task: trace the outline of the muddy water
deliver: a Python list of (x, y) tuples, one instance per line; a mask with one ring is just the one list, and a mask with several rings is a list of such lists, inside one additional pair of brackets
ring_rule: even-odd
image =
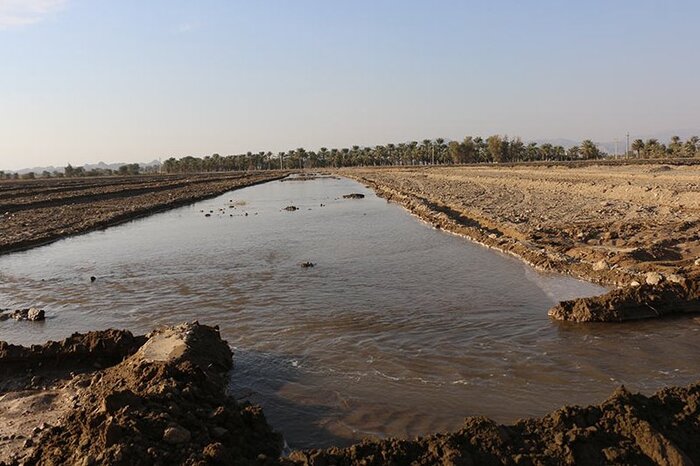
[[(115, 326), (143, 333), (157, 325), (192, 320), (218, 325), (236, 351), (231, 386), (236, 396), (262, 404), (271, 423), (283, 433), (292, 447), (325, 446), (368, 436), (409, 436), (459, 427), (464, 416), (487, 415), (502, 421), (544, 413), (566, 403), (600, 403), (619, 383), (646, 393), (668, 384), (685, 384), (698, 378), (699, 323), (686, 319), (607, 325), (568, 325), (549, 321), (545, 312), (558, 299), (600, 293), (600, 287), (567, 278), (540, 275), (514, 259), (433, 229), (351, 180), (320, 179), (312, 181), (275, 182), (239, 190), (215, 199), (21, 253), (0, 257), (0, 307), (41, 306), (50, 316), (44, 324), (0, 322), (0, 339), (25, 344), (66, 337), (72, 332)], [(363, 200), (344, 200), (340, 196), (354, 191), (367, 195)], [(314, 268), (300, 268), (302, 261), (316, 262)], [(289, 204), (301, 208), (294, 212), (281, 210)]]

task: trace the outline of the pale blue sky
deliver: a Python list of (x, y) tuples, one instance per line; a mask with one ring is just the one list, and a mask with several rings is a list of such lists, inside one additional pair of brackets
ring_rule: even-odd
[(545, 1), (353, 0), (219, 1), (135, 0), (0, 0), (0, 168), (103, 161), (147, 161), (161, 157), (268, 150), (364, 145), (439, 137), (456, 139), (468, 134), (506, 134), (526, 139), (557, 138), (611, 140), (637, 135), (700, 127), (699, 48), (700, 1)]

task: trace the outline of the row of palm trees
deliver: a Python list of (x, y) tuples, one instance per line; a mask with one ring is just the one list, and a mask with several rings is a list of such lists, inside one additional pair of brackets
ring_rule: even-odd
[(632, 142), (631, 147), (632, 151), (636, 153), (637, 157), (642, 158), (685, 157), (683, 158), (696, 157), (700, 154), (700, 137), (694, 135), (683, 142), (679, 136), (673, 136), (667, 146), (656, 139), (649, 139), (645, 141), (641, 139), (637, 139)]
[[(590, 140), (585, 140), (579, 145), (567, 148), (547, 143), (525, 143), (519, 138), (510, 138), (506, 136), (495, 135), (485, 138), (468, 136), (461, 141), (447, 142), (442, 138), (366, 147), (354, 146), (347, 148), (321, 148), (316, 151), (308, 151), (302, 148), (276, 153), (262, 152), (223, 156), (217, 154), (200, 158), (189, 156), (178, 159), (171, 157), (163, 162), (162, 171), (168, 173), (308, 168), (364, 166), (411, 165), (436, 165), (474, 163), (501, 163), (531, 161), (563, 161), (599, 159), (608, 155)], [(694, 157), (699, 155), (700, 145), (697, 136), (683, 142), (676, 135), (667, 146), (654, 139), (645, 142), (640, 140), (634, 141), (628, 156), (647, 157)]]

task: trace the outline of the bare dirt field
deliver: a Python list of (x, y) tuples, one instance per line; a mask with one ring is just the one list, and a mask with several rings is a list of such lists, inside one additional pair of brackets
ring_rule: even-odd
[[(700, 268), (700, 167), (659, 165), (579, 166), (568, 165), (499, 167), (499, 165), (437, 168), (350, 169), (342, 172), (372, 187), (382, 196), (401, 204), (420, 217), (440, 228), (463, 235), (483, 244), (517, 256), (540, 269), (557, 271), (624, 289), (603, 302), (581, 301), (551, 313), (553, 317), (571, 320), (621, 320), (662, 315), (670, 312), (663, 303), (673, 294), (674, 308), (687, 312), (700, 310), (697, 291), (697, 278)], [(614, 300), (616, 312), (605, 311)]]
[(174, 175), (57, 179), (0, 182), (0, 254), (51, 242), (64, 237), (110, 226), (135, 218), (219, 195), (228, 191), (283, 177), (285, 174), (278, 172), (254, 172), (250, 173), (193, 175)]

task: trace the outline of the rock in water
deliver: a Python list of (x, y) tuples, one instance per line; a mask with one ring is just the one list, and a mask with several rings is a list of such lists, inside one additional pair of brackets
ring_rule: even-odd
[(31, 308), (27, 309), (21, 309), (15, 311), (9, 316), (18, 321), (25, 321), (23, 320), (32, 321), (42, 321), (45, 319), (45, 315), (44, 311), (36, 308)]
[(346, 199), (362, 199), (366, 196), (364, 194), (356, 193), (350, 193), (352, 194), (343, 195), (343, 198)]
[(299, 210), (299, 208), (295, 206), (288, 206), (284, 208), (284, 210), (289, 211), (294, 211)]
[(32, 321), (41, 321), (45, 320), (45, 314), (44, 310), (39, 309), (35, 308), (30, 308), (28, 311), (27, 316), (27, 320)]

